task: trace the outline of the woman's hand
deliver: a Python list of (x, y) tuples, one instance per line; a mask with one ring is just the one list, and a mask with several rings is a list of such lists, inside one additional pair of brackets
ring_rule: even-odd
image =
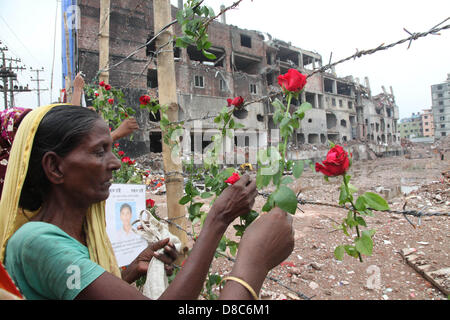
[[(246, 230), (240, 242), (236, 262), (230, 275), (240, 278), (245, 281), (258, 293), (268, 272), (274, 267), (278, 265), (292, 253), (294, 246), (294, 230), (292, 226), (293, 219), (291, 215), (278, 208), (274, 208), (268, 213), (262, 215), (251, 224)], [(240, 284), (233, 281), (227, 281), (219, 299), (253, 299), (247, 289)]]
[(139, 129), (139, 126), (135, 118), (127, 118), (122, 122), (118, 128), (111, 133), (113, 140), (114, 141), (118, 140), (129, 135), (134, 132), (134, 131)]
[[(172, 275), (173, 271), (173, 263), (177, 258), (178, 254), (174, 245), (169, 242), (169, 237), (151, 244), (143, 251), (136, 258), (130, 265), (122, 274), (122, 278), (129, 283), (131, 283), (138, 279), (141, 276), (147, 274), (148, 267), (151, 259), (154, 257), (163, 262), (166, 265), (164, 266), (167, 276)], [(164, 248), (164, 250), (161, 254), (157, 252), (160, 248)]]
[(279, 264), (290, 255), (294, 247), (294, 230), (292, 226), (293, 219), (291, 215), (276, 207), (266, 214), (262, 215), (251, 224), (246, 230), (240, 243), (238, 256), (242, 256), (252, 264), (264, 266), (268, 271)]
[(216, 200), (211, 209), (211, 213), (222, 222), (226, 224), (227, 226), (239, 216), (249, 213), (252, 209), (257, 195), (256, 182), (255, 180), (251, 180), (248, 174), (245, 174), (234, 184), (226, 188)]

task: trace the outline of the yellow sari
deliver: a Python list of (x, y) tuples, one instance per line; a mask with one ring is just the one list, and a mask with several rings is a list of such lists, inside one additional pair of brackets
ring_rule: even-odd
[[(61, 104), (54, 104), (37, 108), (32, 111), (24, 118), (17, 131), (11, 151), (7, 168), (3, 191), (0, 203), (0, 261), (4, 262), (5, 254), (5, 250), (8, 239), (31, 217), (36, 214), (39, 210), (32, 212), (26, 212), (27, 218), (23, 213), (21, 208), (19, 208), (19, 200), (28, 169), (28, 165), (35, 135), (41, 121), (48, 111)], [(97, 263), (107, 271), (114, 274), (120, 278), (121, 274), (109, 239), (106, 232), (105, 209), (105, 203), (101, 202), (91, 206), (86, 217), (86, 221), (84, 227), (87, 238), (87, 244), (91, 260)]]

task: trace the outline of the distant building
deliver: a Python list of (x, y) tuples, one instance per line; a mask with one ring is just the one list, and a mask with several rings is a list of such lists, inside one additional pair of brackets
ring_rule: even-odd
[(450, 135), (450, 72), (447, 75), (447, 79), (444, 83), (436, 84), (431, 86), (432, 102), (432, 108), (435, 126), (435, 138), (438, 139)]
[(426, 137), (434, 137), (434, 123), (432, 109), (425, 109), (427, 110), (423, 110), (422, 119), (423, 136)]
[(424, 136), (423, 133), (422, 114), (419, 112), (415, 113), (412, 113), (412, 116), (408, 118), (404, 118), (400, 120), (398, 127), (398, 133), (400, 136), (400, 138), (411, 138), (420, 137)]

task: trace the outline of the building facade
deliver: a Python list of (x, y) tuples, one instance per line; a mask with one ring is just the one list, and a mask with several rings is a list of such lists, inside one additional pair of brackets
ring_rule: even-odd
[[(243, 111), (234, 114), (236, 122), (244, 124), (247, 131), (252, 130), (269, 132), (275, 128), (273, 120), (273, 107), (266, 97), (280, 92), (277, 80), (278, 75), (286, 73), (290, 67), (310, 76), (304, 91), (298, 101), (291, 101), (294, 106), (306, 101), (311, 103), (313, 109), (308, 111), (299, 128), (292, 137), (290, 146), (294, 148), (306, 143), (320, 145), (328, 144), (328, 140), (339, 143), (355, 140), (377, 144), (399, 144), (400, 138), (397, 133), (398, 107), (392, 90), (372, 96), (368, 77), (362, 85), (359, 80), (352, 77), (338, 77), (333, 70), (311, 75), (315, 69), (322, 67), (322, 56), (315, 52), (294, 46), (290, 43), (276, 39), (263, 32), (242, 29), (226, 24), (226, 18), (223, 14), (220, 21), (212, 21), (209, 25), (208, 34), (212, 46), (207, 50), (217, 57), (213, 60), (207, 60), (195, 46), (174, 49), (178, 101), (180, 109), (179, 119), (194, 119), (218, 113), (227, 103), (225, 99), (241, 96), (247, 101), (254, 101)], [(152, 2), (135, 0), (125, 1), (111, 0), (110, 33), (110, 66), (120, 62), (137, 47), (145, 44), (154, 35)], [(154, 56), (156, 49), (155, 44), (151, 44), (110, 71), (110, 84), (123, 89), (129, 106), (136, 105), (140, 94), (151, 93), (157, 94), (158, 89), (156, 60)], [(78, 0), (81, 16), (81, 27), (77, 32), (78, 45), (77, 54), (79, 69), (85, 73), (87, 82), (93, 79), (98, 69), (99, 1)], [(135, 140), (144, 147), (143, 153), (161, 150), (161, 133), (159, 129), (145, 129), (149, 115), (137, 110), (137, 118), (142, 128)], [(202, 135), (203, 148), (217, 125), (211, 120), (202, 121), (201, 129), (192, 128), (193, 134)], [(235, 143), (242, 141), (249, 147), (258, 147), (245, 137), (236, 136)], [(175, 34), (181, 34), (179, 26), (175, 24)], [(175, 19), (177, 8), (172, 6), (172, 15)]]
[(433, 114), (432, 109), (425, 109), (424, 111), (423, 109), (422, 120), (423, 136), (426, 137), (434, 137), (434, 125)]
[(422, 137), (424, 136), (423, 131), (423, 120), (422, 122), (423, 115), (419, 112), (415, 113), (412, 113), (412, 116), (408, 118), (404, 118), (400, 120), (398, 127), (398, 131), (400, 136), (400, 138), (413, 138)]
[(450, 135), (450, 73), (449, 73), (445, 82), (437, 84), (431, 86), (432, 104), (432, 108), (435, 126), (435, 138), (438, 139)]

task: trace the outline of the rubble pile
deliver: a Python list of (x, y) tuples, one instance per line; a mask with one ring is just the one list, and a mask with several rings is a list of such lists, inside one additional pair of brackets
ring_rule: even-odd
[(136, 157), (136, 161), (137, 163), (139, 168), (143, 170), (149, 170), (153, 173), (163, 174), (163, 160), (162, 153), (155, 153), (151, 152), (149, 153), (144, 155), (137, 158)]

